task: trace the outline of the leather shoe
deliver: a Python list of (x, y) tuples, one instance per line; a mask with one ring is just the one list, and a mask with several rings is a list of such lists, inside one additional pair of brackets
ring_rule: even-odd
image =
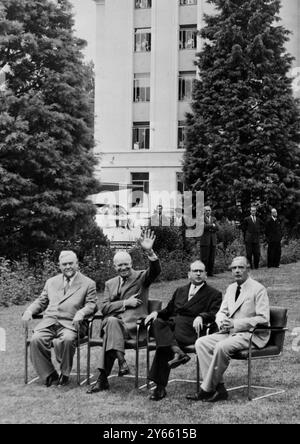
[(97, 393), (101, 391), (108, 390), (109, 390), (109, 385), (108, 380), (103, 378), (104, 379), (98, 379), (95, 385), (91, 386), (87, 391), (86, 393), (89, 394)]
[(185, 354), (180, 354), (176, 353), (174, 358), (168, 362), (168, 365), (170, 369), (173, 369), (179, 366), (180, 365), (185, 364), (191, 359), (189, 355)]
[(212, 396), (208, 398), (203, 400), (205, 402), (213, 402), (224, 401), (228, 399), (228, 393), (226, 389), (225, 389), (221, 391), (216, 391)]
[(165, 396), (166, 398), (167, 393), (164, 387), (162, 386), (157, 386), (154, 390), (152, 394), (149, 399), (152, 400), (157, 401), (162, 400)]
[(203, 401), (212, 397), (215, 394), (212, 392), (207, 392), (200, 388), (200, 391), (193, 394), (190, 394), (186, 395), (186, 399), (188, 400), (197, 401), (201, 400)]
[(126, 361), (125, 359), (124, 361), (121, 361), (123, 362), (119, 364), (119, 369), (118, 376), (120, 376), (121, 377), (130, 373), (130, 370)]
[(54, 384), (57, 384), (59, 380), (59, 376), (57, 372), (55, 371), (51, 373), (46, 379), (45, 385), (48, 387), (49, 387)]
[(69, 381), (69, 377), (65, 375), (61, 374), (59, 377), (58, 384), (58, 386), (64, 386), (68, 385)]

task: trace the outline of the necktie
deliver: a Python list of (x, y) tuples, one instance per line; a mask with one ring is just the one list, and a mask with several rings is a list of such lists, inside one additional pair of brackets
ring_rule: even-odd
[(193, 285), (189, 294), (188, 299), (189, 300), (196, 294), (199, 289), (199, 286), (197, 286)]
[(70, 287), (70, 278), (66, 278), (66, 283), (64, 287), (64, 294), (66, 294)]
[(254, 215), (253, 217), (253, 223), (257, 222), (256, 221), (256, 217)]
[(235, 300), (236, 302), (240, 294), (241, 288), (240, 284), (239, 286), (238, 284), (235, 295)]

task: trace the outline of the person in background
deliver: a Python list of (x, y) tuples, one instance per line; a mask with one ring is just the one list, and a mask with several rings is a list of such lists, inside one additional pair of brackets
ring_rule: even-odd
[(213, 276), (215, 256), (217, 241), (217, 237), (216, 233), (219, 229), (219, 227), (216, 218), (212, 215), (211, 206), (204, 206), (204, 230), (203, 234), (200, 238), (200, 255), (201, 259), (205, 265), (208, 276)]
[(249, 262), (251, 268), (259, 269), (260, 251), (260, 236), (262, 231), (263, 225), (262, 221), (257, 216), (257, 211), (255, 206), (252, 206), (250, 212), (250, 216), (246, 217), (243, 222), (241, 227), (244, 235), (244, 239), (246, 248), (246, 255)]
[(278, 268), (280, 264), (281, 254), (281, 249), (282, 229), (281, 224), (278, 218), (277, 210), (274, 208), (272, 208), (270, 217), (267, 221), (265, 227), (265, 232), (268, 246), (267, 255), (267, 267), (274, 267)]

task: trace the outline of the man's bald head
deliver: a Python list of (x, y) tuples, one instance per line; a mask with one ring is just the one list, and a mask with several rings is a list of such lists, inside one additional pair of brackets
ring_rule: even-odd
[(115, 269), (119, 275), (123, 278), (128, 278), (130, 275), (132, 271), (132, 259), (130, 255), (127, 252), (123, 251), (118, 251), (114, 256), (113, 261)]

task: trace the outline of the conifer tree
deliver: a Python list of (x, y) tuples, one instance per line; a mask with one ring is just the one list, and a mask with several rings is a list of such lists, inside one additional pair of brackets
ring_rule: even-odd
[(28, 249), (49, 247), (57, 239), (67, 239), (75, 234), (93, 218), (95, 207), (85, 199), (88, 195), (97, 191), (98, 184), (93, 177), (94, 160), (92, 152), (93, 146), (93, 116), (90, 89), (91, 81), (90, 74), (92, 69), (84, 64), (82, 50), (86, 42), (74, 36), (73, 26), (74, 22), (71, 4), (66, 0), (0, 0), (0, 71), (5, 72), (5, 82), (0, 91), (0, 254), (9, 254), (17, 249), (21, 252)]
[(234, 219), (242, 216), (249, 211), (251, 203), (259, 203), (261, 214), (265, 215), (274, 205), (292, 228), (299, 224), (299, 196), (300, 174), (299, 131), (300, 127), (298, 103), (293, 96), (289, 73), (293, 58), (285, 51), (285, 45), (289, 38), (289, 31), (284, 29), (279, 22), (280, 0), (207, 0), (215, 6), (215, 14), (205, 16), (205, 25), (200, 32), (203, 43), (202, 49), (197, 56), (197, 65), (199, 69), (199, 80), (195, 81), (193, 94), (192, 111), (187, 117), (186, 150), (184, 160), (184, 173), (186, 182), (189, 188), (204, 191), (206, 199), (220, 215)]

